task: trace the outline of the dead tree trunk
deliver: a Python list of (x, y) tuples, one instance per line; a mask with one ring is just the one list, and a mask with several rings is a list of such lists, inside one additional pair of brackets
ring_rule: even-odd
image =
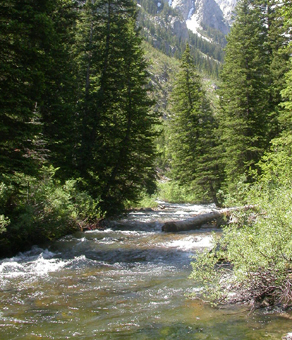
[(217, 226), (224, 224), (228, 221), (233, 211), (244, 210), (255, 208), (252, 206), (244, 206), (246, 207), (241, 207), (229, 208), (218, 210), (203, 214), (198, 215), (188, 219), (180, 221), (173, 221), (165, 222), (162, 227), (162, 231), (167, 232), (175, 232), (191, 230), (200, 229), (202, 225), (210, 223), (215, 222)]

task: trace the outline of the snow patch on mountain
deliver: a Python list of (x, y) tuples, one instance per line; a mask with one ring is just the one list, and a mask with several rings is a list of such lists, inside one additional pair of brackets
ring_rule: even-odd
[(236, 4), (238, 0), (166, 0), (170, 6), (179, 10), (183, 16), (186, 22), (188, 28), (192, 31), (197, 34), (202, 25), (203, 24), (218, 30), (225, 34), (229, 33), (229, 29), (232, 22), (232, 14), (234, 10)]
[(202, 28), (200, 24), (200, 18), (195, 14), (194, 13), (186, 22), (188, 29), (190, 30), (197, 35), (205, 40), (209, 42), (211, 42), (211, 40), (204, 36), (199, 33), (199, 30), (202, 30)]
[(215, 0), (219, 6), (221, 10), (226, 21), (230, 24), (232, 23), (232, 17), (238, 0)]
[(202, 30), (201, 23), (202, 20), (201, 13), (197, 12), (195, 12), (195, 7), (192, 7), (189, 11), (188, 17), (186, 21), (186, 24), (189, 30), (190, 30), (197, 35), (207, 41), (211, 42), (211, 40), (206, 37), (205, 37), (198, 32), (201, 30)]

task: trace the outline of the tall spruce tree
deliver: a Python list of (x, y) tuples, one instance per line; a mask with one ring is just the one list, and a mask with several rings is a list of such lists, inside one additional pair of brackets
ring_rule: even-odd
[(285, 75), (284, 80), (284, 85), (281, 92), (282, 100), (281, 106), (283, 109), (281, 112), (279, 120), (280, 121), (281, 129), (284, 133), (284, 139), (286, 134), (291, 134), (292, 128), (292, 59), (291, 55), (292, 47), (292, 41), (291, 37), (292, 33), (292, 2), (289, 0), (285, 0), (284, 5), (281, 10), (281, 14), (283, 15), (284, 21), (285, 36), (290, 38), (288, 39), (289, 43), (286, 45), (282, 45), (282, 52), (284, 49), (284, 53), (290, 55), (290, 59), (288, 63), (288, 70)]
[(282, 129), (282, 128), (278, 120), (281, 114), (279, 104), (282, 100), (281, 96), (281, 92), (285, 83), (284, 79), (285, 75), (288, 70), (289, 51), (285, 47), (289, 42), (290, 38), (285, 31), (285, 26), (284, 17), (282, 14), (282, 5), (276, 0), (270, 0), (262, 1), (262, 8), (261, 12), (263, 16), (265, 39), (264, 52), (268, 57), (269, 70), (270, 74), (267, 74), (268, 96), (269, 94), (268, 103), (269, 103), (267, 121), (269, 122), (267, 140), (269, 142), (273, 138), (278, 136)]
[(139, 35), (139, 31), (136, 27), (136, 5), (130, 0), (100, 0), (92, 2), (87, 2), (82, 27), (87, 33), (86, 39), (83, 43), (84, 50), (81, 54), (80, 73), (83, 78), (83, 84), (81, 101), (82, 129), (79, 158), (79, 169), (93, 195), (101, 198), (101, 209), (108, 214), (121, 210), (127, 200), (135, 200), (144, 188), (154, 188), (154, 171), (153, 167), (154, 153), (152, 125), (156, 122), (156, 118), (150, 113), (150, 107), (152, 103), (149, 99), (147, 91), (148, 77)]
[(63, 179), (67, 179), (74, 176), (74, 149), (77, 142), (76, 136), (77, 134), (77, 118), (76, 111), (77, 91), (76, 74), (77, 70), (76, 63), (74, 59), (74, 51), (76, 31), (76, 22), (78, 17), (77, 4), (74, 0), (53, 0), (51, 8), (46, 12), (51, 24), (50, 37), (49, 43), (44, 47), (44, 51), (49, 61), (43, 71), (45, 88), (39, 108), (43, 125), (43, 138), (45, 143), (45, 147), (49, 150), (48, 156), (49, 162), (59, 169), (57, 175)]
[[(227, 178), (227, 184), (230, 188), (235, 185), (241, 176), (248, 173), (250, 169), (255, 169), (263, 153), (267, 149), (270, 140), (278, 134), (277, 124), (280, 84), (278, 86), (279, 78), (283, 77), (284, 71), (279, 66), (286, 57), (277, 55), (278, 48), (282, 43), (282, 28), (277, 7), (272, 1), (241, 0), (237, 6), (237, 14), (235, 22), (227, 39), (226, 55), (223, 70), (221, 75), (223, 83), (220, 91), (221, 99), (221, 117), (220, 121), (221, 137), (225, 167)], [(248, 174), (246, 179), (251, 180)]]
[(215, 152), (216, 143), (215, 132), (215, 121), (211, 111), (210, 104), (202, 87), (201, 79), (196, 70), (194, 62), (190, 52), (189, 46), (187, 45), (181, 60), (180, 70), (172, 93), (171, 120), (170, 153), (171, 151), (171, 170), (173, 179), (177, 181), (180, 185), (189, 187), (190, 190), (197, 193), (198, 199), (213, 199), (217, 204), (216, 193), (220, 185), (221, 178), (219, 168), (218, 158)]
[(69, 47), (72, 43), (73, 31), (76, 13), (73, 1), (69, 0), (10, 0), (1, 2), (0, 15), (0, 39), (1, 47), (0, 56), (1, 60), (0, 67), (0, 99), (1, 103), (0, 116), (0, 168), (2, 173), (11, 173), (18, 171), (31, 174), (39, 168), (39, 163), (50, 157), (55, 166), (63, 166), (68, 160), (69, 149), (73, 147), (68, 143), (72, 130), (72, 104), (76, 101), (73, 97), (74, 80)]
[(31, 173), (35, 170), (35, 147), (34, 142), (36, 137), (41, 131), (39, 107), (44, 89), (44, 70), (48, 61), (44, 49), (44, 45), (49, 44), (51, 24), (46, 14), (46, 9), (51, 6), (51, 1), (10, 0), (1, 2), (0, 11), (0, 42), (1, 46), (0, 55), (0, 144), (0, 173), (12, 173), (16, 171)]

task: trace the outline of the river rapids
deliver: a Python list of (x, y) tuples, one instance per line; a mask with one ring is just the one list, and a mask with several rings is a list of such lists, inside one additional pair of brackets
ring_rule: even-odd
[(28, 340), (41, 339), (169, 339), (245, 339), (279, 339), (291, 329), (291, 321), (288, 314), (284, 315), (277, 311), (249, 314), (246, 307), (235, 306), (222, 309), (212, 308), (198, 300), (190, 298), (190, 294), (203, 289), (188, 277), (191, 272), (190, 262), (195, 260), (196, 253), (211, 246), (211, 232), (220, 232), (220, 230), (202, 230), (176, 233), (163, 233), (160, 228), (165, 220), (181, 220), (197, 214), (215, 209), (212, 205), (167, 204), (161, 202), (162, 208), (156, 211), (137, 211), (118, 221), (114, 221), (104, 230), (96, 230), (67, 236), (49, 245), (45, 248), (34, 247), (29, 251), (0, 261), (0, 340), (24, 339)]

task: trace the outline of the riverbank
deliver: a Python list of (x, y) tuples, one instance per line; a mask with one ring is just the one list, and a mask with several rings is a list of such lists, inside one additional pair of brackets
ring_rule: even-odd
[[(226, 306), (222, 308), (213, 308), (199, 300), (190, 298), (190, 294), (203, 290), (201, 283), (188, 279), (191, 272), (190, 261), (205, 249), (210, 251), (212, 236), (211, 229), (176, 233), (163, 233), (161, 228), (164, 221), (186, 219), (196, 214), (209, 211), (214, 206), (173, 204), (165, 204), (165, 208), (157, 211), (134, 211), (102, 230), (74, 233), (49, 244), (46, 248), (35, 247), (28, 252), (0, 261), (0, 288), (2, 292), (0, 304), (0, 340), (7, 340), (24, 337), (31, 339), (36, 335), (49, 339), (61, 340), (65, 337), (81, 337), (86, 340), (101, 339), (117, 339), (126, 338), (131, 340), (183, 338), (192, 340), (217, 338), (222, 339), (253, 340), (263, 339), (278, 340), (289, 330), (291, 321), (282, 315), (277, 309), (268, 311), (259, 310), (250, 315), (246, 306)], [(221, 233), (220, 229), (214, 232)]]

